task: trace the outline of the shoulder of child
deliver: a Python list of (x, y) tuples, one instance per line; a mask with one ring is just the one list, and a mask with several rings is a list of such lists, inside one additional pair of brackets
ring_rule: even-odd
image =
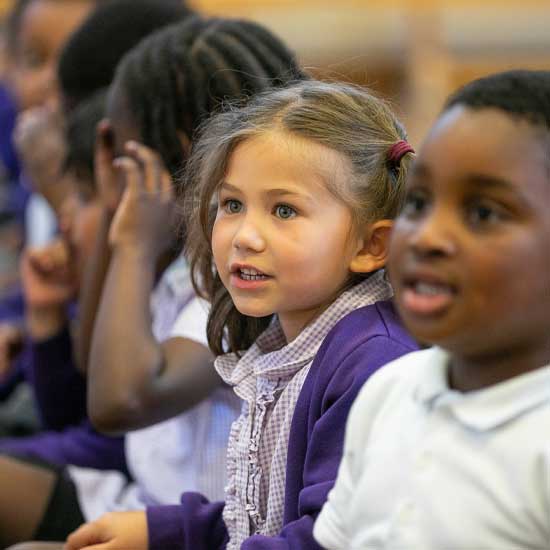
[(356, 309), (341, 319), (332, 329), (325, 338), (316, 356), (312, 370), (319, 368), (322, 372), (323, 377), (331, 377), (344, 367), (354, 368), (357, 362), (361, 362), (361, 370), (368, 370), (368, 376), (381, 366), (407, 353), (418, 350), (418, 345), (403, 327), (397, 316), (391, 301), (381, 301), (374, 304)]

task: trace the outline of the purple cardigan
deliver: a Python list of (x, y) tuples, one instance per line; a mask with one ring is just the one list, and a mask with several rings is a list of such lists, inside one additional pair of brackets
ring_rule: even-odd
[[(305, 550), (322, 548), (312, 539), (313, 524), (335, 481), (342, 454), (346, 420), (351, 406), (361, 387), (373, 372), (394, 359), (417, 349), (417, 345), (401, 324), (390, 301), (383, 301), (354, 311), (339, 321), (328, 334), (317, 354), (304, 383), (294, 411), (289, 438), (285, 493), (284, 525), (279, 535), (274, 537), (253, 535), (241, 545), (242, 550)], [(147, 508), (150, 550), (209, 550), (226, 548), (228, 536), (222, 517), (224, 502), (209, 503), (202, 495), (195, 493), (183, 493), (180, 505)]]
[(85, 379), (75, 367), (72, 354), (72, 340), (67, 326), (62, 331), (48, 340), (38, 343), (31, 343), (27, 349), (28, 359), (25, 365), (25, 377), (31, 384), (45, 431), (36, 435), (22, 438), (11, 438), (0, 440), (0, 453), (36, 458), (62, 466), (67, 464), (99, 469), (115, 469), (127, 473), (124, 451), (124, 437), (110, 437), (100, 434), (94, 430), (86, 415), (86, 386)]

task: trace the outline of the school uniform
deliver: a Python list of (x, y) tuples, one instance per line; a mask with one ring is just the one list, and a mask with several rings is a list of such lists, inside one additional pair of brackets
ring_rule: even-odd
[(344, 455), (336, 483), (315, 525), (314, 533), (317, 540), (327, 549), (488, 550), (548, 549), (550, 539), (550, 365), (480, 390), (462, 393), (449, 388), (448, 375), (449, 355), (438, 347), (407, 355), (387, 366), (368, 381), (354, 405), (348, 422)]
[(86, 380), (74, 365), (72, 340), (68, 324), (59, 333), (41, 342), (30, 342), (24, 351), (22, 365), (25, 379), (32, 387), (43, 431), (31, 436), (20, 438), (7, 438), (0, 441), (0, 453), (26, 458), (34, 459), (59, 466), (74, 464), (85, 467), (120, 471), (127, 475), (123, 437), (111, 437), (100, 434), (95, 430), (87, 418), (86, 409)]
[[(7, 451), (56, 472), (58, 477), (50, 503), (33, 538), (42, 540), (58, 540), (65, 537), (84, 522), (93, 521), (108, 512), (143, 509), (147, 506), (177, 502), (182, 491), (186, 488), (203, 492), (214, 499), (222, 497), (226, 480), (225, 460), (229, 430), (240, 409), (240, 401), (228, 387), (219, 387), (206, 399), (185, 413), (147, 428), (131, 432), (124, 438), (111, 438), (96, 433), (87, 420), (73, 428), (37, 435), (27, 441), (14, 441)], [(152, 296), (153, 332), (158, 341), (176, 337), (188, 338), (206, 346), (206, 328), (208, 309), (204, 302), (195, 297), (190, 281), (188, 265), (181, 258), (170, 266), (157, 285)], [(56, 394), (56, 384), (62, 381), (66, 388), (77, 381), (64, 372), (71, 360), (71, 337), (66, 329), (49, 341), (35, 345), (42, 361), (32, 363), (41, 379), (35, 382), (51, 397)], [(74, 395), (59, 396), (48, 403), (60, 414), (68, 415), (71, 408), (77, 416), (78, 393), (85, 408), (86, 400), (81, 388), (74, 386)], [(108, 446), (116, 443), (116, 452)], [(49, 364), (45, 351), (50, 350)], [(56, 411), (50, 411), (48, 416), (53, 417)], [(81, 376), (73, 367), (71, 372)]]
[(275, 321), (239, 360), (233, 355), (224, 356), (215, 363), (218, 371), (244, 400), (242, 413), (232, 428), (228, 453), (228, 488), (225, 502), (210, 502), (198, 493), (183, 493), (180, 506), (147, 508), (150, 550), (209, 550), (219, 548), (292, 548), (301, 549), (318, 548), (312, 537), (313, 523), (334, 481), (342, 450), (344, 426), (350, 406), (363, 383), (373, 371), (395, 358), (416, 348), (415, 343), (400, 325), (390, 302), (391, 290), (382, 273), (378, 273), (344, 293), (293, 341), (286, 346), (279, 323)]

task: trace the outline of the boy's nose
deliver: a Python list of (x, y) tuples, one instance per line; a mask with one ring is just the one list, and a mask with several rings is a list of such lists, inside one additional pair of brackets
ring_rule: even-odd
[(455, 222), (449, 215), (444, 212), (435, 211), (418, 222), (410, 237), (409, 242), (414, 251), (419, 255), (432, 257), (445, 256), (452, 256), (457, 251), (457, 243), (455, 229)]

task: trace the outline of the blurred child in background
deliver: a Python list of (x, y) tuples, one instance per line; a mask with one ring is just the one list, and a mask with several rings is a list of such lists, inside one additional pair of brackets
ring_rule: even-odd
[[(211, 358), (205, 343), (205, 310), (178, 320), (179, 328), (171, 330), (178, 311), (193, 295), (184, 261), (177, 259), (156, 285), (151, 318), (151, 289), (167, 264), (157, 265), (157, 254), (165, 261), (179, 257), (180, 249), (169, 214), (175, 210), (171, 179), (163, 164), (174, 174), (185, 160), (195, 128), (228, 97), (242, 102), (249, 93), (282, 83), (301, 74), (293, 55), (278, 39), (261, 26), (243, 21), (195, 19), (162, 31), (142, 43), (123, 60), (109, 94), (108, 113), (110, 120), (101, 126), (97, 154), (98, 181), (105, 212), (105, 222), (116, 211), (111, 231), (112, 259), (102, 309), (113, 308), (106, 321), (96, 323), (101, 332), (105, 323), (116, 332), (98, 340), (108, 362), (90, 365), (89, 373), (92, 396), (99, 380), (109, 379), (109, 394), (123, 395), (133, 391), (132, 374), (143, 385), (143, 369), (160, 380), (153, 390), (162, 392), (164, 408), (159, 412), (151, 406), (132, 421), (146, 426), (197, 405), (190, 413), (162, 425), (130, 434), (126, 454), (136, 482), (132, 484), (122, 475), (72, 467), (65, 470), (4, 462), (3, 473), (17, 480), (17, 486), (33, 487), (35, 498), (24, 521), (25, 530), (10, 530), (14, 523), (5, 506), (0, 502), (2, 529), (13, 541), (31, 537), (62, 538), (86, 519), (93, 519), (109, 510), (175, 502), (182, 488), (191, 487), (216, 497), (222, 494), (225, 477), (225, 450), (230, 425), (237, 413), (237, 400), (211, 371)], [(121, 184), (116, 166), (131, 159), (114, 159), (121, 154), (135, 155), (162, 174), (163, 195), (151, 191), (137, 198), (127, 191), (119, 207)], [(156, 152), (135, 143), (126, 149), (124, 144), (130, 137), (155, 147)], [(192, 388), (186, 386), (187, 400), (178, 392), (182, 385), (192, 382)], [(167, 360), (162, 369), (150, 350)], [(5, 502), (17, 497), (14, 482)], [(158, 106), (158, 92), (164, 92), (162, 110)], [(136, 275), (133, 256), (141, 261)], [(188, 378), (188, 361), (196, 374)], [(62, 527), (53, 519), (64, 517)], [(121, 286), (118, 273), (125, 274)], [(142, 275), (149, 286), (143, 287)]]

